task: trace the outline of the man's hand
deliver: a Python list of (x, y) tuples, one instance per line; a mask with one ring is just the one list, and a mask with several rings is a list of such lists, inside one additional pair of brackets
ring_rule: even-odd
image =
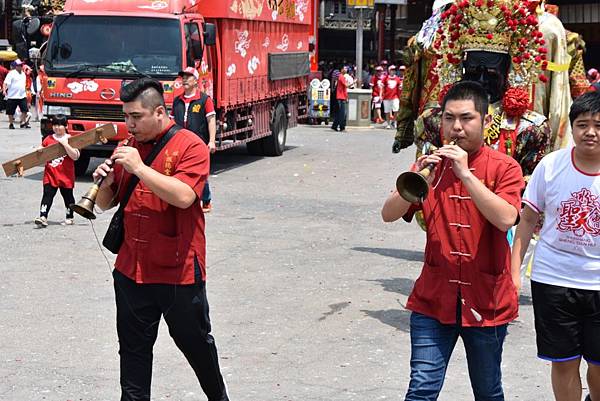
[(431, 185), (433, 181), (434, 177), (433, 172), (437, 166), (442, 160), (440, 157), (434, 154), (429, 155), (423, 155), (418, 158), (414, 164), (415, 172), (419, 172), (431, 164), (435, 164), (433, 168), (432, 166), (431, 173), (426, 177), (426, 181)]
[(111, 185), (114, 181), (114, 173), (112, 167), (112, 160), (106, 159), (104, 163), (100, 164), (93, 173), (93, 178), (95, 182), (101, 177), (105, 177), (100, 187), (101, 188), (105, 188)]
[(468, 165), (468, 154), (463, 149), (456, 145), (446, 145), (441, 148), (435, 151), (434, 154), (440, 157), (446, 157), (452, 161), (452, 168), (455, 174), (458, 178), (462, 180), (466, 178), (471, 174)]
[(137, 149), (133, 147), (127, 146), (121, 146), (116, 149), (111, 158), (115, 163), (123, 166), (127, 172), (136, 175), (145, 167), (146, 167), (141, 158)]
[(216, 152), (216, 145), (214, 141), (210, 141), (208, 144), (208, 147), (211, 154)]

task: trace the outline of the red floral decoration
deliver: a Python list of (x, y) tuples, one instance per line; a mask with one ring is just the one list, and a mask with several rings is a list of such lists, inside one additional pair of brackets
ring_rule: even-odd
[(454, 84), (446, 84), (440, 91), (438, 97), (438, 103), (441, 105), (443, 101), (443, 100), (450, 89), (453, 85)]
[(518, 117), (524, 114), (528, 110), (529, 106), (529, 93), (525, 89), (517, 87), (513, 87), (508, 89), (505, 93), (503, 99), (503, 109), (506, 114), (510, 117)]

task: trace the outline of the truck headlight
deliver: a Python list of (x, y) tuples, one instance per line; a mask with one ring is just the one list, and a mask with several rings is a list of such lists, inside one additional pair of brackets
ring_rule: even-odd
[(62, 106), (44, 105), (43, 109), (43, 113), (46, 115), (52, 115), (63, 114), (69, 116), (71, 115), (71, 111), (70, 107), (66, 106)]

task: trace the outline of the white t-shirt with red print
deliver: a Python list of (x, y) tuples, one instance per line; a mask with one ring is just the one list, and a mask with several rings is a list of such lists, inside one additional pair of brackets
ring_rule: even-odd
[(600, 174), (594, 175), (587, 174), (578, 169), (573, 158), (573, 148), (556, 151), (544, 157), (534, 171), (523, 195), (523, 203), (539, 213), (544, 213), (544, 224), (535, 250), (531, 280), (547, 284), (580, 289), (600, 291)]
[(384, 85), (383, 92), (383, 99), (388, 100), (399, 99), (402, 88), (402, 79), (398, 76), (386, 76), (383, 81)]

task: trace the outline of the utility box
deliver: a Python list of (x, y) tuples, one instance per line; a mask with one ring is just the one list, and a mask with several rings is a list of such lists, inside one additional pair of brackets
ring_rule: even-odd
[(369, 127), (371, 123), (371, 107), (372, 91), (369, 89), (348, 89), (348, 96), (347, 126)]

